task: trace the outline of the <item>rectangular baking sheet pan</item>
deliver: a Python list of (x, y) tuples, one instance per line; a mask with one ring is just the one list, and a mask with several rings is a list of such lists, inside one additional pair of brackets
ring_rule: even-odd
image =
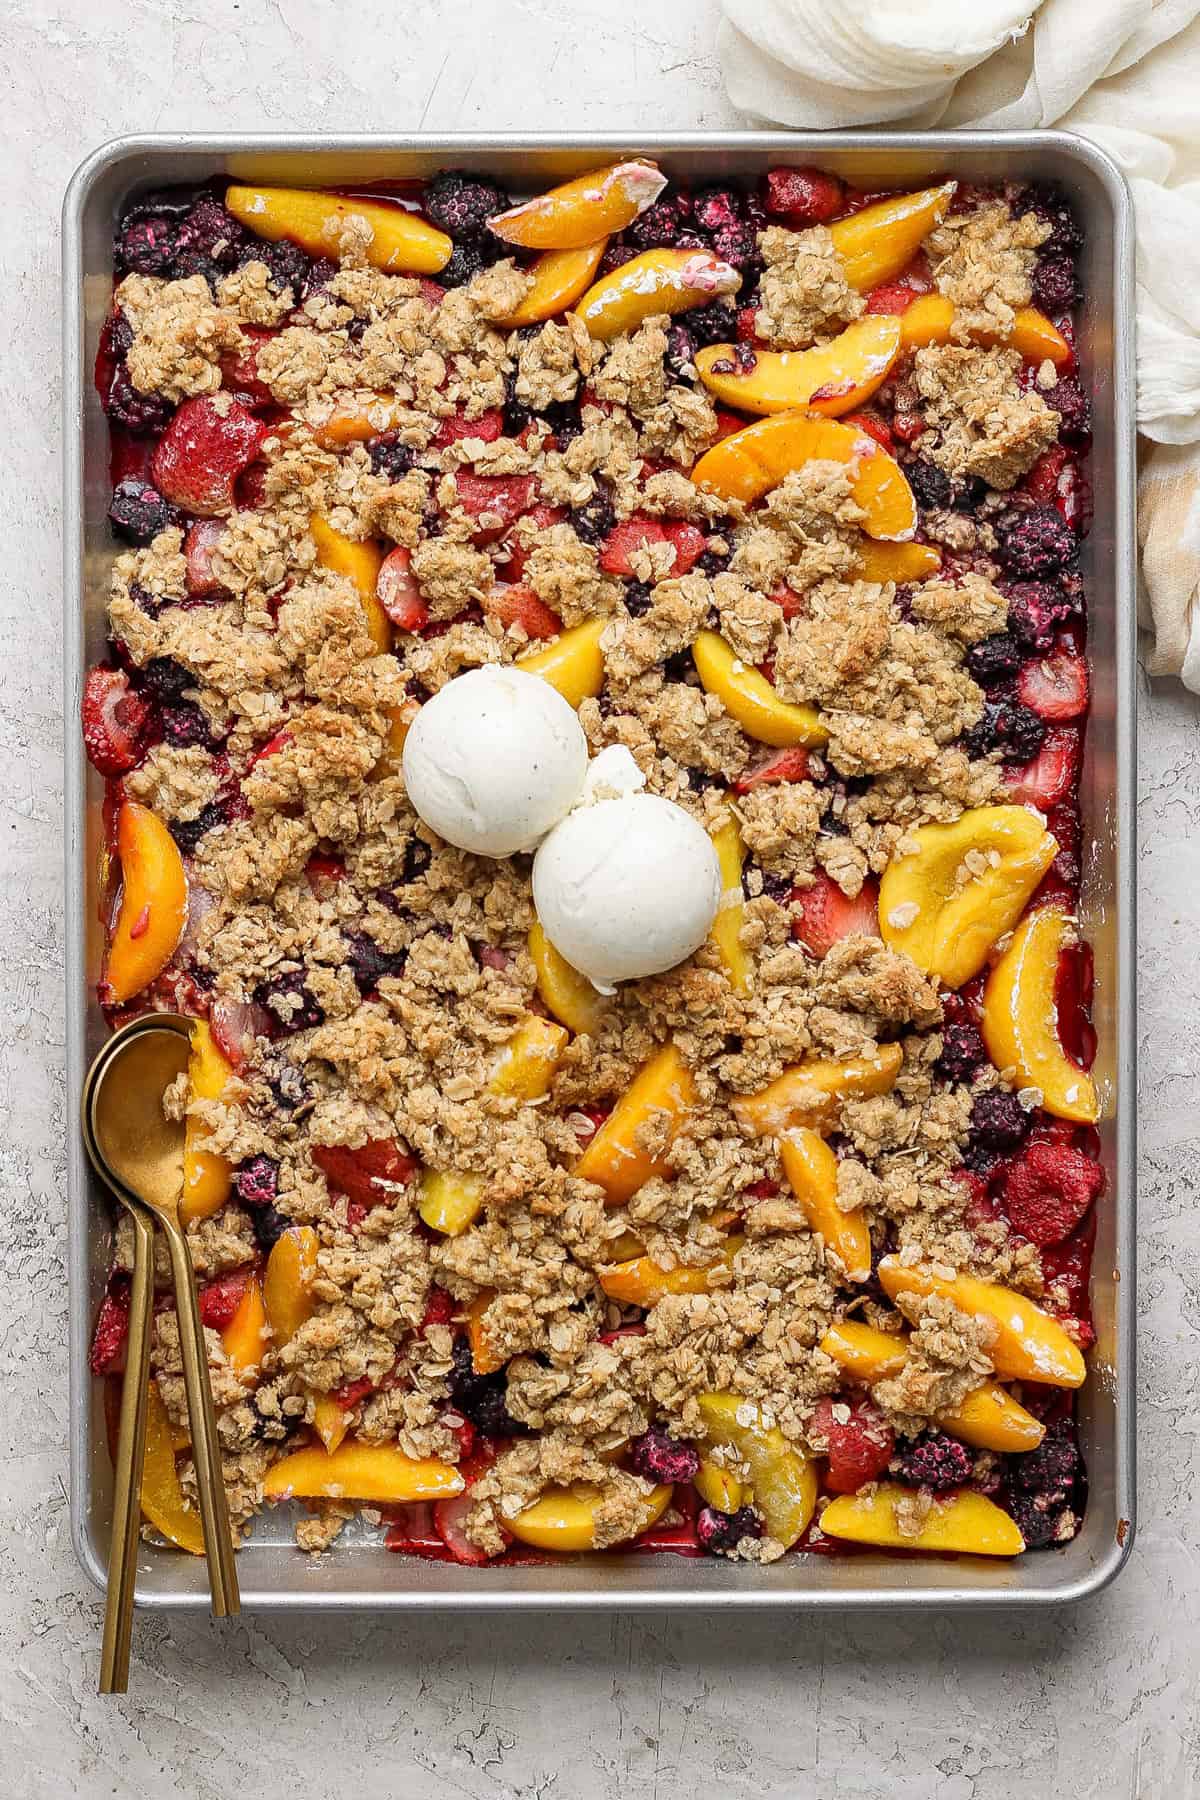
[[(267, 1514), (238, 1559), (244, 1605), (257, 1608), (576, 1608), (989, 1606), (1073, 1600), (1097, 1591), (1119, 1572), (1131, 1544), (1134, 1518), (1135, 908), (1134, 780), (1135, 776), (1134, 347), (1132, 206), (1122, 176), (1097, 148), (1066, 133), (792, 134), (753, 132), (664, 136), (231, 137), (127, 136), (102, 147), (77, 170), (64, 203), (64, 469), (68, 1118), (74, 1120), (84, 1070), (106, 1031), (94, 998), (102, 947), (96, 888), (102, 783), (85, 762), (77, 721), (82, 671), (103, 652), (110, 540), (107, 426), (91, 380), (98, 338), (112, 295), (112, 226), (128, 199), (143, 189), (226, 174), (238, 180), (313, 187), (428, 174), (448, 165), (484, 169), (521, 194), (639, 151), (686, 181), (755, 177), (768, 166), (818, 163), (866, 190), (920, 185), (946, 174), (977, 181), (1055, 179), (1070, 193), (1085, 231), (1080, 358), (1094, 405), (1094, 524), (1083, 549), (1094, 691), (1082, 791), (1085, 855), (1082, 925), (1096, 952), (1097, 1077), (1104, 1097), (1103, 1154), (1108, 1180), (1100, 1210), (1092, 1289), (1098, 1338), (1079, 1405), (1091, 1489), (1082, 1533), (1068, 1546), (1008, 1561), (899, 1555), (789, 1556), (768, 1567), (617, 1552), (534, 1567), (467, 1568), (397, 1556), (366, 1536), (313, 1559), (295, 1549), (286, 1513)], [(73, 1130), (68, 1147), (73, 1537), (83, 1568), (102, 1584), (107, 1561), (113, 1491), (100, 1384), (88, 1371), (88, 1339), (109, 1263), (112, 1217)], [(209, 1603), (203, 1561), (144, 1543), (140, 1552), (137, 1603), (152, 1608), (203, 1608)]]

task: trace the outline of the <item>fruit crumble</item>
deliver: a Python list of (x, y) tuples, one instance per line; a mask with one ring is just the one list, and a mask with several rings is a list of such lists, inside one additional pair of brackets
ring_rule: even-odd
[[(235, 1526), (281, 1499), (302, 1502), (298, 1544), (320, 1552), (359, 1514), (398, 1551), (476, 1564), (621, 1545), (757, 1561), (857, 1544), (1009, 1556), (1070, 1540), (1086, 1491), (1072, 1399), (1085, 1374), (1098, 1164), (1088, 952), (1076, 929), (1081, 849), (1078, 784), (1089, 693), (1079, 547), (1088, 522), (1089, 410), (1073, 352), (1079, 227), (1057, 189), (954, 183), (868, 196), (815, 169), (771, 168), (759, 186), (680, 187), (635, 158), (521, 202), (469, 171), (353, 194), (224, 185), (143, 194), (117, 223), (115, 290), (95, 373), (112, 434), (110, 647), (83, 689), (85, 747), (106, 785), (102, 1002), (113, 1025), (155, 1006), (193, 1017), (183, 1193)], [(617, 747), (712, 839), (722, 902), (702, 947), (672, 969), (600, 991), (563, 957), (534, 909), (530, 855), (479, 856), (436, 837), (407, 795), (403, 744), (422, 707), (467, 671), (511, 665), (550, 684), (574, 710), (593, 755)], [(176, 1320), (165, 1292), (154, 1316), (146, 1529), (201, 1550)], [(91, 1363), (113, 1386), (123, 1366), (131, 1242), (120, 1224)]]

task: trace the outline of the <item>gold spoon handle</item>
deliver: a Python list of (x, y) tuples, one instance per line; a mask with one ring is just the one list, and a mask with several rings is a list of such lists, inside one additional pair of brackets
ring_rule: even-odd
[(203, 1327), (200, 1319), (194, 1273), (184, 1234), (176, 1220), (160, 1212), (159, 1219), (165, 1234), (170, 1255), (193, 1456), (200, 1504), (201, 1522), (210, 1576), (214, 1617), (235, 1616), (240, 1611), (240, 1597), (210, 1382)]
[(150, 1341), (152, 1321), (154, 1244), (152, 1223), (139, 1208), (130, 1208), (134, 1234), (134, 1264), (131, 1286), (128, 1333), (114, 1476), (114, 1500), (99, 1689), (101, 1695), (127, 1692), (141, 1511), (140, 1500), (146, 1436)]

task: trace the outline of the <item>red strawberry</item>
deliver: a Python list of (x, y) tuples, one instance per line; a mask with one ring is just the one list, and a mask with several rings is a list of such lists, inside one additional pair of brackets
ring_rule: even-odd
[(122, 1280), (119, 1285), (115, 1279), (102, 1300), (98, 1313), (90, 1352), (89, 1365), (94, 1375), (118, 1374), (124, 1368), (129, 1318), (129, 1288)]
[(234, 486), (234, 497), (237, 510), (258, 510), (264, 506), (266, 501), (266, 486), (267, 470), (265, 465), (259, 462), (251, 464), (237, 476)]
[(855, 427), (872, 438), (889, 454), (894, 454), (895, 443), (886, 421), (872, 413), (859, 412), (847, 415), (840, 422), (844, 424)]
[(238, 475), (256, 459), (270, 428), (238, 401), (223, 397), (202, 396), (185, 401), (175, 413), (151, 460), (153, 482), (166, 497), (192, 514), (205, 517), (226, 515), (235, 509), (234, 485)]
[(1103, 1168), (1080, 1151), (1065, 1145), (1036, 1142), (1029, 1144), (1020, 1158), (1011, 1165), (1004, 1182), (1003, 1206), (1013, 1229), (1039, 1246), (1060, 1244), (1074, 1231), (1105, 1184)]
[(226, 529), (224, 521), (217, 519), (204, 519), (196, 522), (189, 529), (185, 537), (184, 550), (186, 561), (186, 583), (188, 594), (194, 598), (209, 598), (225, 592), (212, 570), (212, 555)]
[(250, 1270), (244, 1267), (230, 1272), (199, 1288), (198, 1297), (200, 1317), (203, 1324), (216, 1330), (223, 1330), (230, 1324), (241, 1302), (250, 1278)]
[(878, 937), (878, 888), (875, 882), (867, 881), (857, 898), (849, 899), (826, 874), (818, 871), (813, 887), (793, 890), (790, 903), (798, 911), (792, 926), (792, 937), (803, 943), (817, 958), (823, 957), (834, 944), (854, 932)]
[(751, 1184), (745, 1191), (745, 1197), (757, 1200), (777, 1197), (780, 1190), (779, 1183), (769, 1178), (763, 1178)]
[(375, 1392), (376, 1385), (370, 1377), (362, 1377), (331, 1391), (331, 1397), (342, 1410), (348, 1411), (355, 1407), (363, 1400)]
[(346, 867), (343, 859), (336, 855), (321, 853), (313, 853), (304, 869), (305, 876), (314, 892), (329, 885), (344, 880), (346, 876)]
[(815, 1442), (827, 1442), (826, 1487), (835, 1494), (854, 1493), (866, 1483), (877, 1479), (887, 1467), (895, 1448), (894, 1433), (877, 1406), (868, 1399), (848, 1400), (826, 1397), (819, 1402), (809, 1422), (808, 1433)]
[(547, 639), (556, 637), (562, 632), (562, 620), (537, 595), (532, 588), (521, 584), (499, 583), (486, 593), (485, 611), (505, 626), (520, 625), (530, 639)]
[(1038, 756), (1022, 768), (1006, 772), (1005, 780), (1013, 797), (1043, 810), (1064, 800), (1073, 790), (1078, 777), (1081, 758), (1081, 742), (1079, 729), (1063, 725), (1048, 731)]
[(1063, 652), (1039, 660), (1027, 662), (1022, 668), (1017, 679), (1017, 692), (1021, 701), (1045, 720), (1060, 721), (1078, 717), (1088, 709), (1089, 685), (1086, 661), (1082, 657)]
[(244, 1068), (258, 1037), (271, 1038), (276, 1022), (269, 1010), (256, 1002), (240, 1002), (218, 996), (212, 1003), (209, 1014), (209, 1025), (218, 1047), (236, 1071)]
[(428, 622), (428, 611), (410, 567), (412, 554), (407, 548), (397, 547), (390, 552), (381, 565), (376, 580), (376, 595), (389, 619), (400, 629), (410, 632), (420, 631)]
[(906, 444), (914, 442), (924, 434), (927, 428), (924, 419), (920, 413), (897, 410), (893, 416), (891, 427), (893, 436)]
[(86, 753), (94, 768), (103, 776), (117, 776), (133, 768), (142, 755), (142, 738), (150, 716), (149, 706), (132, 688), (124, 671), (98, 665), (89, 670), (85, 679), (81, 703), (82, 732)]
[(609, 1344), (621, 1338), (646, 1335), (646, 1326), (642, 1321), (637, 1323), (625, 1325), (598, 1334), (598, 1341), (605, 1344)]
[(447, 1562), (454, 1560), (434, 1527), (433, 1506), (431, 1502), (417, 1502), (400, 1508), (400, 1518), (389, 1527), (384, 1543), (388, 1550), (436, 1561)]
[(799, 781), (806, 779), (809, 773), (809, 752), (802, 747), (791, 747), (776, 751), (742, 774), (734, 783), (734, 792), (743, 794), (760, 785)]
[(257, 354), (260, 345), (277, 335), (277, 328), (244, 324), (241, 331), (250, 341), (242, 351), (236, 353), (231, 351), (222, 356), (220, 364), (224, 386), (250, 405), (272, 404), (273, 398), (270, 388), (258, 377)]
[[(455, 1561), (468, 1566), (480, 1566), (490, 1562), (490, 1556), (465, 1535), (465, 1521), (474, 1504), (470, 1489), (495, 1461), (495, 1450), (485, 1443), (459, 1463), (459, 1471), (467, 1485), (462, 1493), (449, 1499), (434, 1502), (433, 1517), (435, 1530)], [(512, 1541), (509, 1534), (504, 1532), (506, 1542)]]
[(507, 546), (508, 559), (504, 567), (506, 578), (513, 582), (520, 582), (523, 576), (526, 563), (536, 544), (538, 535), (566, 518), (565, 509), (545, 504), (539, 504), (531, 508), (524, 518), (531, 522), (536, 529), (536, 534), (515, 533), (511, 544)]
[(764, 181), (764, 203), (767, 213), (797, 226), (820, 224), (832, 219), (844, 208), (845, 188), (840, 180), (816, 168), (780, 168), (768, 169)]
[(868, 314), (902, 315), (917, 298), (917, 290), (906, 283), (897, 281), (880, 285), (867, 297), (866, 310)]
[(419, 1165), (415, 1159), (402, 1151), (394, 1139), (376, 1139), (356, 1148), (318, 1145), (312, 1148), (313, 1159), (325, 1174), (328, 1184), (334, 1191), (343, 1193), (367, 1209), (395, 1198), (397, 1188), (407, 1185), (417, 1173)]
[(1081, 1226), (1064, 1242), (1042, 1248), (1040, 1258), (1045, 1286), (1062, 1289), (1070, 1317), (1090, 1323), (1089, 1283), (1097, 1228), (1097, 1213), (1093, 1207)]
[(717, 435), (713, 442), (717, 442), (743, 429), (749, 421), (745, 418), (727, 409), (716, 408)]
[(1026, 476), (1020, 490), (1039, 504), (1050, 505), (1054, 503), (1058, 490), (1059, 479), (1070, 458), (1069, 452), (1064, 446), (1055, 444), (1039, 457)]
[(667, 533), (657, 521), (641, 515), (635, 515), (617, 524), (606, 538), (599, 560), (600, 568), (608, 573), (632, 578), (636, 575), (630, 558), (645, 546), (668, 542)]
[(504, 426), (503, 413), (498, 409), (487, 409), (479, 416), (473, 419), (458, 413), (441, 420), (437, 432), (432, 441), (432, 447), (436, 449), (444, 448), (457, 441), (475, 438), (491, 443), (503, 435)]
[(428, 1290), (425, 1309), (420, 1328), (423, 1332), (430, 1326), (450, 1323), (454, 1316), (456, 1303), (448, 1292), (439, 1286), (433, 1285)]
[(681, 576), (689, 572), (706, 550), (707, 542), (705, 534), (692, 524), (678, 521), (668, 521), (663, 528), (667, 540), (675, 547), (675, 561), (672, 571), (673, 576)]
[(771, 591), (768, 598), (781, 607), (785, 622), (801, 615), (805, 609), (805, 600), (796, 590), (786, 583), (782, 583)]
[(498, 537), (531, 507), (535, 488), (534, 478), (530, 476), (482, 476), (461, 468), (454, 475), (458, 501), (469, 516), (477, 522), (476, 538), (485, 541)]
[(757, 305), (745, 305), (737, 309), (736, 320), (736, 340), (741, 343), (753, 343), (757, 341)]

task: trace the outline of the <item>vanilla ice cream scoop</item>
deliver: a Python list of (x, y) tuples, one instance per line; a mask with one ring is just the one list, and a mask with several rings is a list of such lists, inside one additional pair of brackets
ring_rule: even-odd
[(461, 849), (496, 858), (533, 849), (579, 799), (588, 770), (588, 744), (573, 708), (546, 680), (513, 667), (486, 666), (455, 677), (420, 708), (405, 740), (402, 767), (409, 799), (420, 817), (439, 837)]
[(708, 834), (686, 811), (663, 797), (629, 790), (628, 772), (614, 761), (628, 751), (603, 752), (592, 765), (583, 801), (546, 837), (532, 864), (534, 904), (542, 927), (560, 954), (604, 993), (612, 993), (617, 983), (656, 974), (675, 966), (700, 947), (710, 931), (721, 901), (722, 883), (716, 854)]

